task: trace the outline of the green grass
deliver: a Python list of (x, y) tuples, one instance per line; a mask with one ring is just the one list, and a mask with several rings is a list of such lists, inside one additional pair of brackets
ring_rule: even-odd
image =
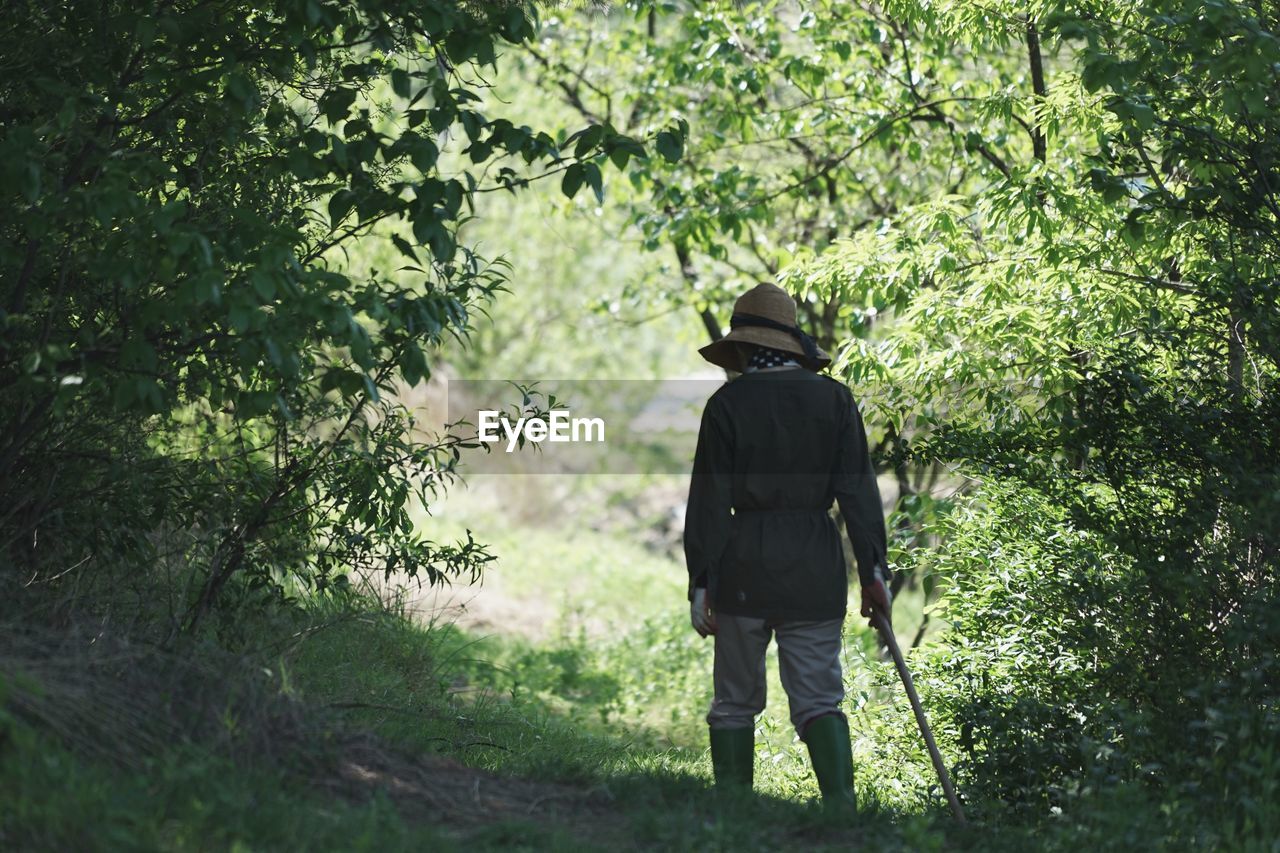
[[(618, 698), (642, 684), (664, 685), (663, 673), (638, 665), (634, 681), (608, 676), (640, 649), (648, 647), (655, 665), (661, 658), (663, 636), (641, 632), (629, 642), (593, 654), (590, 643), (575, 648), (549, 649), (514, 640), (477, 642), (452, 626), (425, 628), (391, 617), (339, 623), (311, 640), (289, 661), (291, 682), (312, 702), (346, 704), (355, 696), (377, 705), (346, 710), (349, 720), (409, 749), (448, 754), (495, 772), (575, 785), (605, 797), (624, 825), (624, 837), (660, 848), (706, 845), (713, 849), (768, 850), (791, 846), (800, 835), (816, 850), (874, 836), (880, 844), (927, 849), (929, 839), (942, 839), (936, 815), (904, 814), (885, 809), (856, 821), (825, 818), (813, 800), (817, 793), (800, 750), (773, 750), (762, 739), (756, 796), (726, 800), (713, 794), (700, 717), (705, 707), (686, 700), (672, 704), (699, 718), (696, 742), (668, 746), (652, 729), (620, 725), (616, 719), (633, 712)], [(666, 695), (650, 699), (658, 715), (667, 714)], [(492, 665), (479, 653), (493, 649), (506, 664)], [(606, 690), (592, 680), (608, 681)], [(678, 693), (678, 684), (663, 688)]]
[[(1084, 796), (1073, 814), (1046, 821), (988, 813), (968, 829), (955, 826), (937, 804), (920, 798), (930, 781), (917, 756), (895, 751), (912, 733), (884, 734), (907, 719), (896, 703), (858, 705), (857, 689), (880, 690), (874, 663), (852, 679), (859, 790), (865, 810), (859, 817), (828, 817), (814, 802), (807, 762), (784, 730), (759, 739), (755, 794), (723, 797), (711, 788), (694, 685), (706, 674), (681, 656), (709, 654), (680, 622), (646, 623), (611, 645), (589, 641), (557, 647), (522, 640), (480, 641), (449, 625), (426, 625), (355, 602), (321, 605), (257, 625), (261, 640), (283, 639), (304, 626), (319, 628), (270, 663), (282, 692), (331, 724), (275, 761), (225, 753), (196, 741), (179, 742), (132, 765), (89, 757), (0, 707), (0, 849), (155, 850), (455, 849), (478, 850), (678, 849), (743, 850), (882, 848), (912, 850), (1119, 849), (1136, 845), (1172, 850), (1189, 837), (1157, 793), (1137, 789)], [(406, 764), (442, 756), (569, 797), (565, 822), (515, 815), (461, 825), (430, 808), (410, 808), (374, 785), (359, 799), (332, 793), (324, 778), (335, 731), (370, 731)], [(1228, 849), (1268, 849), (1254, 828), (1223, 825), (1216, 836)], [(677, 725), (664, 718), (675, 708), (689, 716)]]
[[(604, 623), (613, 632), (630, 629), (650, 618), (684, 612), (687, 576), (677, 534), (658, 548), (653, 543), (652, 529), (662, 521), (644, 501), (647, 489), (679, 499), (687, 486), (687, 477), (659, 476), (579, 476), (571, 478), (495, 475), (477, 478), (470, 488), (456, 488), (428, 513), (419, 512), (418, 530), (437, 542), (463, 538), (467, 530), (475, 531), (497, 560), (485, 573), (479, 595), (498, 594), (552, 610), (551, 633)], [(907, 590), (894, 605), (895, 630), (904, 648), (911, 643), (923, 621), (923, 593), (918, 589)], [(850, 617), (850, 636), (867, 649), (874, 648), (873, 630), (856, 614)], [(925, 636), (935, 638), (943, 626), (934, 621)], [(858, 593), (856, 582), (851, 590), (851, 606), (856, 610)]]
[(887, 700), (870, 630), (851, 617), (845, 642), (860, 791), (873, 812), (856, 824), (826, 819), (813, 803), (818, 794), (803, 746), (794, 738), (771, 654), (769, 707), (759, 723), (756, 797), (726, 799), (712, 794), (703, 717), (710, 699), (712, 646), (688, 627), (683, 566), (672, 551), (642, 543), (654, 520), (635, 510), (625, 488), (603, 497), (589, 489), (567, 493), (562, 511), (528, 505), (512, 518), (489, 498), (452, 497), (440, 516), (422, 519), (423, 530), (438, 541), (462, 534), (467, 527), (485, 532), (499, 561), (479, 595), (499, 594), (518, 604), (542, 603), (550, 625), (541, 635), (495, 630), (481, 633), (377, 608), (368, 602), (313, 602), (304, 609), (238, 621), (236, 646), (251, 650), (247, 665), (271, 669), (281, 692), (344, 731), (368, 731), (407, 761), (441, 755), (493, 773), (572, 787), (604, 814), (593, 830), (511, 819), (447, 830), (428, 814), (406, 814), (385, 794), (363, 801), (334, 796), (315, 776), (331, 746), (321, 740), (278, 762), (243, 761), (192, 739), (128, 765), (87, 756), (0, 709), (0, 846), (91, 849), (449, 849), (582, 849), (587, 834), (658, 848), (758, 849), (843, 847), (872, 837), (881, 846), (927, 849), (940, 843), (945, 822), (921, 797), (922, 754), (889, 756), (902, 767), (886, 777), (880, 737)]
[[(552, 601), (551, 629), (540, 634), (468, 630), (407, 608), (389, 611), (363, 599), (322, 601), (237, 622), (247, 671), (269, 669), (275, 689), (317, 721), (312, 740), (293, 743), (271, 760), (217, 748), (192, 737), (142, 757), (120, 744), (121, 761), (111, 761), (112, 744), (88, 754), (5, 708), (6, 683), (0, 675), (0, 849), (154, 850), (449, 849), (484, 850), (676, 849), (741, 850), (884, 848), (889, 849), (1177, 849), (1183, 840), (1213, 838), (1226, 848), (1268, 850), (1258, 826), (1274, 824), (1271, 810), (1256, 808), (1255, 826), (1201, 816), (1194, 835), (1167, 794), (1136, 788), (1081, 793), (1070, 813), (1038, 818), (998, 811), (997, 804), (972, 804), (974, 826), (958, 828), (947, 815), (896, 675), (878, 654), (872, 633), (854, 613), (847, 622), (844, 659), (861, 816), (833, 817), (822, 813), (804, 747), (794, 737), (771, 653), (768, 709), (758, 723), (755, 793), (729, 797), (712, 789), (703, 716), (710, 699), (712, 646), (688, 628), (682, 566), (672, 553), (644, 545), (605, 505), (581, 497), (566, 518), (526, 515), (507, 519), (485, 501), (452, 504), (452, 512), (422, 522), (438, 540), (470, 528), (491, 530), (499, 564), (481, 595), (497, 592), (515, 602)], [(485, 785), (533, 785), (529, 807), (490, 816), (466, 801), (444, 808), (391, 793), (395, 777), (340, 795), (329, 777), (342, 762), (342, 736), (367, 731), (401, 767), (448, 767), (499, 774)], [(920, 622), (921, 596), (911, 592), (896, 607), (899, 638), (907, 643)], [(532, 812), (545, 785), (547, 801), (564, 803), (563, 819)], [(461, 823), (448, 807), (471, 811)]]
[[(556, 603), (549, 616), (553, 628), (535, 637), (497, 627), (478, 635), (450, 629), (439, 633), (444, 657), (452, 661), (453, 677), (488, 703), (499, 702), (539, 721), (553, 720), (574, 727), (567, 740), (561, 738), (547, 759), (554, 766), (579, 749), (585, 737), (604, 744), (608, 755), (587, 757), (576, 779), (613, 770), (620, 742), (644, 773), (659, 753), (664, 766), (709, 782), (705, 714), (711, 699), (712, 641), (699, 638), (688, 625), (684, 567), (680, 555), (642, 546), (651, 519), (611, 513), (610, 504), (637, 502), (634, 494), (649, 485), (623, 478), (564, 486), (531, 478), (508, 478), (454, 494), (420, 525), (433, 538), (457, 537), (468, 528), (484, 531), (498, 560), (477, 596), (496, 595), (536, 604)], [(854, 740), (857, 785), (865, 798), (902, 815), (917, 815), (937, 807), (931, 770), (895, 676), (880, 659), (873, 631), (853, 612), (846, 625), (844, 659)], [(757, 727), (757, 791), (780, 800), (804, 804), (819, 796), (806, 751), (791, 728), (773, 647), (768, 655), (768, 705)], [(910, 590), (896, 606), (900, 642), (908, 645), (920, 623), (923, 595)], [(525, 772), (502, 750), (474, 757), (498, 769)], [(546, 490), (546, 501), (565, 507), (559, 516), (530, 503), (529, 488)], [(546, 772), (541, 740), (529, 751), (535, 771)], [(908, 728), (890, 739), (884, 733), (892, 725)]]
[(133, 768), (88, 760), (29, 727), (9, 719), (0, 758), (0, 848), (11, 850), (303, 850), (312, 849), (387, 850), (454, 849), (456, 843), (430, 824), (407, 824), (383, 795), (360, 804), (322, 795), (281, 769), (253, 769), (190, 744), (179, 744)]
[(634, 625), (646, 616), (677, 608), (685, 593), (685, 570), (668, 555), (645, 547), (637, 531), (617, 528), (617, 520), (608, 518), (607, 498), (557, 490), (557, 483), (546, 484), (547, 477), (488, 477), (483, 486), (454, 493), (431, 516), (421, 515), (418, 525), (424, 534), (439, 542), (462, 538), (468, 528), (478, 532), (497, 561), (486, 573), (479, 595), (501, 595), (552, 611), (551, 634), (589, 624), (596, 628)]
[[(639, 491), (652, 484), (621, 477), (561, 486), (544, 478), (506, 478), (452, 494), (433, 516), (421, 518), (421, 528), (435, 538), (457, 537), (469, 528), (485, 531), (497, 561), (476, 598), (494, 594), (533, 604), (555, 602), (549, 617), (554, 628), (533, 639), (498, 627), (479, 636), (458, 636), (458, 657), (465, 680), (503, 696), (527, 699), (589, 731), (607, 734), (649, 747), (673, 747), (701, 755), (706, 739), (704, 716), (711, 699), (712, 642), (698, 638), (688, 626), (684, 565), (680, 555), (641, 546), (649, 518), (619, 520), (608, 504), (636, 500), (627, 490)], [(874, 632), (856, 612), (857, 588), (852, 589), (843, 660), (855, 733), (855, 750), (869, 786), (873, 781), (869, 763), (880, 748), (877, 735), (886, 705), (898, 704), (896, 718), (906, 713), (899, 684), (880, 658)], [(802, 800), (817, 795), (803, 746), (794, 738), (777, 669), (776, 650), (770, 647), (768, 706), (759, 721), (758, 747), (764, 791)], [(905, 770), (879, 796), (901, 808), (918, 807), (917, 782), (932, 772), (922, 751), (898, 757)], [(895, 627), (904, 648), (912, 641), (922, 620), (923, 593), (909, 589), (895, 605)], [(566, 507), (559, 516), (528, 508), (528, 488), (547, 490), (546, 500)]]

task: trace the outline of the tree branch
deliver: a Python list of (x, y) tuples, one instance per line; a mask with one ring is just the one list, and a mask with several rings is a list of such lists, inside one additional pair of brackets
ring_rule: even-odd
[(1026, 42), (1029, 56), (1031, 77), (1035, 101), (1033, 106), (1031, 136), (1035, 158), (1042, 163), (1047, 162), (1047, 143), (1041, 120), (1040, 109), (1044, 104), (1047, 95), (1039, 33), (1035, 21), (1028, 16), (1026, 20)]

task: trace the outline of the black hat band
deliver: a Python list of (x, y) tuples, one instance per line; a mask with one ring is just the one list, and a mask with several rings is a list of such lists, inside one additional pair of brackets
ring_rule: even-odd
[(762, 327), (784, 332), (795, 338), (800, 344), (806, 357), (812, 360), (818, 360), (819, 356), (817, 345), (811, 337), (798, 327), (787, 325), (759, 315), (739, 313), (735, 313), (731, 316), (730, 323), (731, 328), (750, 327)]

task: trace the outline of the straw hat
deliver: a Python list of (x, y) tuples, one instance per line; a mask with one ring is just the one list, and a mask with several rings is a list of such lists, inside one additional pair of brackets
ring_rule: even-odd
[(764, 282), (751, 289), (736, 301), (730, 323), (731, 331), (721, 339), (701, 348), (699, 352), (708, 361), (726, 369), (741, 372), (745, 366), (743, 348), (738, 344), (751, 344), (795, 354), (797, 362), (816, 372), (830, 363), (831, 358), (817, 346), (815, 342), (798, 327), (796, 302), (788, 293), (773, 283)]

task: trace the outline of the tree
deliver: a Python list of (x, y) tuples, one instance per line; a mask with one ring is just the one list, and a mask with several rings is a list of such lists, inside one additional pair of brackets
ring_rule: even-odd
[[(164, 549), (192, 570), (190, 597), (174, 604), (189, 629), (197, 626), (238, 575), (277, 595), (298, 583), (324, 588), (351, 568), (406, 572), (433, 581), (481, 567), (486, 555), (474, 541), (439, 547), (415, 531), (408, 509), (449, 479), (460, 448), (454, 439), (422, 440), (392, 392), (397, 381), (413, 385), (430, 373), (430, 348), (468, 333), (470, 312), (499, 288), (503, 272), (459, 243), (454, 234), (475, 194), (519, 187), (546, 173), (600, 187), (600, 163), (621, 148), (642, 158), (643, 144), (600, 127), (565, 139), (477, 110), (483, 69), (497, 66), (500, 45), (524, 42), (533, 34), (534, 14), (524, 4), (412, 3), (384, 0), (188, 3), (163, 0), (152, 4), (20, 3), (9, 10), (5, 32), (0, 186), (6, 198), (1, 226), (0, 477), (4, 552), (11, 567), (48, 576), (77, 565), (76, 584), (117, 563), (154, 564)], [(356, 268), (345, 260), (347, 246), (366, 240), (389, 240), (403, 258), (400, 270)], [(457, 147), (460, 166), (441, 154)]]
[[(1218, 794), (1236, 784), (1213, 750), (1230, 719), (1255, 732), (1259, 711), (1275, 702), (1269, 637), (1274, 637), (1276, 485), (1276, 266), (1276, 15), (1269, 6), (1197, 0), (1111, 3), (904, 0), (891, 3), (723, 3), (635, 4), (639, 25), (564, 23), (558, 43), (538, 45), (541, 66), (584, 111), (631, 121), (686, 119), (691, 133), (679, 164), (650, 160), (633, 210), (655, 247), (673, 251), (686, 280), (671, 295), (696, 307), (715, 336), (727, 297), (749, 279), (776, 274), (804, 304), (809, 324), (840, 351), (834, 370), (860, 390), (887, 464), (900, 470), (948, 470), (949, 486), (971, 496), (943, 502), (941, 518), (922, 517), (920, 548), (902, 555), (919, 577), (945, 579), (953, 589), (946, 613), (953, 629), (938, 654), (935, 683), (972, 795), (1045, 807), (1106, 778), (1167, 782), (1211, 768)], [(628, 58), (580, 63), (578, 56)]]
[[(639, 170), (630, 209), (650, 248), (669, 254), (675, 264), (666, 286), (645, 286), (621, 295), (627, 302), (666, 300), (696, 310), (710, 339), (721, 337), (733, 298), (757, 280), (777, 278), (788, 285), (799, 300), (802, 322), (827, 349), (844, 351), (835, 366), (862, 392), (871, 389), (863, 353), (883, 322), (961, 261), (926, 237), (897, 252), (895, 225), (939, 214), (956, 217), (944, 227), (982, 232), (985, 226), (961, 211), (964, 201), (1003, 186), (1024, 185), (1025, 176), (1045, 166), (1045, 133), (1038, 118), (1046, 83), (1036, 29), (1021, 17), (988, 29), (1002, 49), (959, 42), (947, 31), (915, 26), (899, 7), (870, 3), (695, 2), (682, 4), (630, 3), (634, 22), (617, 15), (606, 23), (573, 17), (550, 22), (547, 35), (532, 51), (543, 78), (584, 116), (599, 116), (635, 133), (681, 119), (690, 126), (690, 145), (666, 148), (672, 159), (652, 158)], [(922, 526), (938, 506), (931, 495), (945, 470), (907, 452), (914, 440), (931, 430), (920, 400), (886, 397), (878, 384), (867, 401), (878, 466), (895, 474), (899, 498), (895, 525), (904, 544), (923, 540)], [(829, 275), (819, 262), (857, 246), (857, 256), (838, 266), (862, 270), (856, 283)], [(897, 263), (910, 252), (922, 253), (911, 270)], [(1011, 33), (1019, 49), (1005, 51)], [(899, 572), (896, 585), (914, 579)]]

